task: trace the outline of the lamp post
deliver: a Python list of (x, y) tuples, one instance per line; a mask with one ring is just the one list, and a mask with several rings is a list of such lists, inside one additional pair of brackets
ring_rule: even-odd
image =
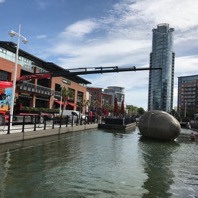
[(60, 87), (61, 89), (60, 103), (59, 110), (59, 114), (61, 117), (62, 111), (63, 106), (62, 108), (63, 102), (63, 82)]
[(61, 115), (62, 109), (62, 102), (63, 104), (62, 99), (62, 95), (61, 93), (60, 104), (59, 111), (59, 115)]
[(27, 39), (23, 36), (22, 36), (20, 32), (21, 32), (21, 25), (19, 25), (19, 29), (18, 33), (12, 30), (11, 31), (9, 34), (11, 37), (17, 36), (18, 37), (17, 40), (17, 46), (16, 50), (15, 63), (14, 71), (13, 82), (13, 90), (11, 103), (10, 114), (11, 118), (10, 116), (10, 126), (12, 126), (13, 117), (14, 107), (15, 94), (16, 84), (17, 71), (18, 63), (19, 46), (20, 44), (20, 38), (22, 38), (22, 42), (25, 44), (27, 43)]

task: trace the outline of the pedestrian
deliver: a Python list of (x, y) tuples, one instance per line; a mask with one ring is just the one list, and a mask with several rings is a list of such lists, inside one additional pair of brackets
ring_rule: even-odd
[(194, 133), (192, 132), (190, 137), (191, 139), (191, 141), (195, 141), (196, 138)]
[(190, 122), (187, 122), (187, 128), (190, 129), (191, 129), (191, 127)]

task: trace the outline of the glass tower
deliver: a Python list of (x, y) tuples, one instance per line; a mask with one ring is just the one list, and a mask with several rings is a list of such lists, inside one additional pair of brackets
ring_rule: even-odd
[(174, 65), (175, 55), (173, 51), (173, 34), (174, 30), (173, 28), (169, 28), (169, 24), (162, 23), (164, 24), (158, 24), (157, 29), (153, 29), (152, 51), (150, 54), (150, 68), (161, 68), (161, 70), (150, 70), (149, 75), (149, 82), (148, 105), (148, 110), (160, 110), (164, 111), (169, 112), (172, 110), (173, 106), (173, 95), (174, 73)]

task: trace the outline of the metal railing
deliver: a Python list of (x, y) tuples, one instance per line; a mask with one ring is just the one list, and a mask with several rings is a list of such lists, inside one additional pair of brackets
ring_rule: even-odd
[[(32, 83), (27, 82), (23, 82), (23, 83), (17, 85), (18, 89), (20, 90), (27, 91), (35, 93), (37, 93), (50, 96), (53, 95), (55, 95), (55, 91), (50, 89), (50, 88), (45, 87), (40, 85), (36, 85)], [(57, 91), (56, 94), (57, 95), (58, 95)]]
[(28, 115), (18, 116), (14, 116), (11, 125), (10, 124), (11, 116), (8, 117), (8, 119), (5, 119), (3, 115), (0, 115), (0, 132), (3, 132), (3, 134), (7, 134), (19, 132), (35, 131), (39, 130), (43, 130), (59, 128), (72, 126), (85, 125), (89, 124), (98, 123), (98, 119), (87, 117), (85, 118), (87, 119), (80, 118), (76, 116), (72, 115), (73, 116), (55, 117), (51, 117), (36, 115)]

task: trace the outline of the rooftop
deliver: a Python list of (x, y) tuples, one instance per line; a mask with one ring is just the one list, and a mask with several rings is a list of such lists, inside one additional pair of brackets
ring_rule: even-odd
[[(35, 63), (35, 65), (48, 71), (52, 73), (52, 76), (61, 76), (66, 78), (69, 80), (73, 81), (77, 83), (84, 84), (90, 84), (92, 83), (76, 75), (67, 75), (71, 72), (70, 71), (61, 67), (57, 65), (52, 62), (47, 62), (25, 51), (21, 49), (19, 49), (19, 55), (31, 60)], [(17, 44), (13, 42), (4, 41), (0, 41), (0, 47), (1, 47), (14, 53), (16, 53), (16, 50)]]

